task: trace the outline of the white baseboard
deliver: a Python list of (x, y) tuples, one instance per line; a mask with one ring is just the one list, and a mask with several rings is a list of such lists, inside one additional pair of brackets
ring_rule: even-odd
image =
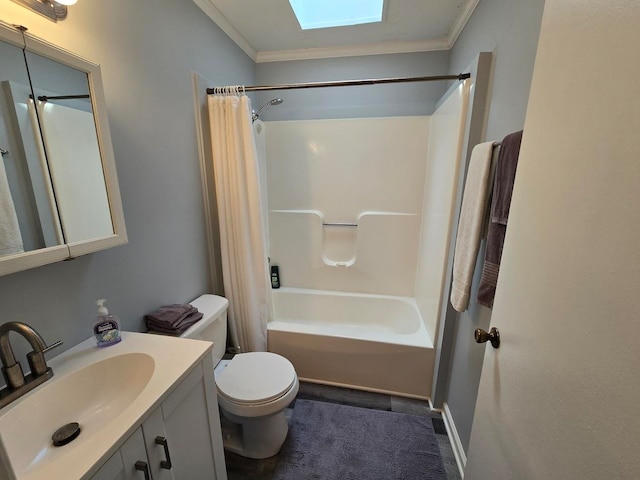
[(443, 405), (443, 419), (457, 464), (462, 478), (464, 478), (464, 470), (467, 460), (466, 454), (463, 448), (450, 410), (446, 401)]

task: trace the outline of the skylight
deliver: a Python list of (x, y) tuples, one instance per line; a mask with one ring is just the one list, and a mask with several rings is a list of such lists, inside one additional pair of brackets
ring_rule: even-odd
[(306, 30), (380, 22), (382, 21), (383, 6), (384, 0), (289, 0), (292, 8), (302, 29)]

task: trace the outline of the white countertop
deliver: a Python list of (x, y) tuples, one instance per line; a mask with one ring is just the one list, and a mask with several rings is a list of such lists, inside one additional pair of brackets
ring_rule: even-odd
[(101, 348), (96, 347), (94, 338), (90, 338), (47, 362), (54, 372), (54, 377), (0, 411), (0, 427), (10, 460), (12, 455), (11, 448), (11, 439), (7, 438), (3, 426), (12, 420), (12, 414), (17, 415), (20, 403), (55, 382), (62, 380), (66, 376), (87, 366), (116, 356), (133, 353), (143, 353), (152, 357), (155, 363), (150, 379), (140, 394), (119, 413), (115, 412), (113, 420), (104, 425), (98, 433), (90, 436), (82, 442), (73, 442), (63, 447), (46, 451), (47, 460), (15, 473), (17, 480), (63, 479), (68, 480), (89, 478), (119, 447), (128, 437), (163, 400), (178, 383), (211, 351), (213, 344), (209, 342), (142, 333), (122, 332), (122, 341), (112, 346)]

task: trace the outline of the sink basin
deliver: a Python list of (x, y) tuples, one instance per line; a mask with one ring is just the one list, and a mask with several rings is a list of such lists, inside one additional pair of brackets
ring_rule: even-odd
[[(212, 343), (202, 341), (132, 332), (121, 332), (122, 341), (106, 348), (97, 348), (93, 336), (48, 361), (55, 374), (52, 378), (0, 410), (0, 480), (90, 480), (103, 464), (109, 460), (145, 420), (195, 368), (200, 368), (204, 358), (211, 355)], [(54, 447), (51, 436), (57, 429), (71, 423), (79, 423), (81, 431), (78, 437), (63, 446)]]
[[(135, 352), (116, 355), (61, 375), (54, 373), (54, 377), (16, 403), (7, 414), (0, 417), (0, 429), (6, 449), (17, 478), (29, 473), (33, 474), (42, 466), (58, 460), (80, 445), (93, 440), (108, 425), (118, 419), (119, 415), (129, 407), (145, 388), (153, 376), (155, 361), (149, 354)], [(54, 447), (50, 436), (60, 427), (71, 422), (80, 423), (81, 434), (69, 444), (59, 447)]]

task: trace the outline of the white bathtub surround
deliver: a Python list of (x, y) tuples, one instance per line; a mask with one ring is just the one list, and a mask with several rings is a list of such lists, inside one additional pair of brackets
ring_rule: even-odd
[[(270, 253), (273, 262), (280, 266), (282, 285), (304, 288), (406, 296), (413, 297), (429, 131), (429, 116), (353, 119), (267, 122), (267, 160), (268, 166)], [(323, 225), (340, 223), (358, 226), (341, 226)]]
[(410, 397), (427, 398), (430, 392), (433, 364), (435, 351), (415, 302), (414, 298), (289, 288), (284, 288), (273, 291), (275, 320), (269, 323), (269, 350), (287, 357), (293, 363), (301, 380), (355, 388)]
[(417, 272), (415, 280), (415, 297), (431, 339), (436, 339), (447, 272), (447, 262), (452, 230), (454, 226), (457, 184), (460, 173), (470, 85), (468, 80), (453, 88), (431, 118), (428, 162), (426, 176), (422, 214), (422, 228), (420, 236)]
[(269, 250), (269, 208), (268, 197), (267, 174), (266, 143), (266, 133), (267, 135), (266, 125), (262, 120), (258, 119), (252, 123), (253, 137), (255, 142), (258, 166), (260, 184), (262, 216), (263, 216), (264, 235), (267, 243), (267, 253)]
[(216, 196), (218, 208), (224, 290), (230, 304), (228, 312), (229, 324), (232, 340), (239, 352), (266, 350), (267, 332), (267, 322), (271, 315), (270, 289), (264, 221), (261, 208), (260, 182), (257, 157), (251, 122), (251, 106), (249, 97), (232, 95), (226, 96), (210, 95), (208, 99), (210, 116)]
[(436, 338), (459, 173), (469, 91), (468, 81), (452, 89), (432, 117), (410, 117), (282, 122), (268, 122), (267, 149), (271, 259), (280, 266), (282, 288), (274, 293), (274, 321), (268, 324), (269, 350), (291, 359), (300, 378), (309, 381), (420, 398), (430, 397), (436, 354), (432, 339)]

